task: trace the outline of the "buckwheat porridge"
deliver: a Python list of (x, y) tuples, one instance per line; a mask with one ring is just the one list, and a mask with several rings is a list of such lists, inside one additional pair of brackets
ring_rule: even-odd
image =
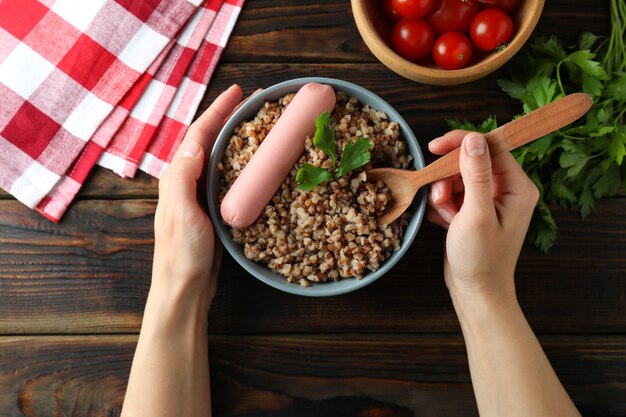
[[(352, 277), (361, 278), (370, 271), (374, 271), (400, 247), (402, 235), (411, 214), (405, 213), (390, 225), (377, 225), (376, 220), (385, 210), (390, 198), (390, 192), (382, 182), (367, 182), (365, 171), (372, 167), (391, 167), (407, 169), (412, 159), (401, 136), (398, 123), (389, 122), (385, 113), (360, 104), (356, 99), (338, 91), (336, 105), (331, 115), (339, 158), (346, 142), (357, 137), (368, 137), (372, 143), (371, 159), (368, 164), (339, 178), (317, 186), (311, 191), (299, 190), (296, 178), (299, 165), (306, 163), (329, 169), (332, 161), (320, 150), (314, 147), (312, 138), (306, 138), (305, 150), (257, 221), (247, 228), (231, 230), (235, 243), (243, 245), (245, 257), (264, 264), (285, 277), (290, 282), (306, 286), (325, 281)], [(219, 203), (295, 94), (289, 94), (274, 102), (266, 102), (253, 120), (241, 123), (235, 130), (218, 169), (222, 172)]]

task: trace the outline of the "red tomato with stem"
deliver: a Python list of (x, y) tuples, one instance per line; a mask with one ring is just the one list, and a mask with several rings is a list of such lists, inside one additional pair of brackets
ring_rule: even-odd
[(497, 9), (487, 9), (478, 13), (471, 22), (470, 31), (470, 36), (474, 45), (480, 49), (487, 51), (492, 51), (504, 45), (511, 40), (513, 33), (513, 23), (510, 17), (505, 13)]
[(426, 15), (431, 9), (434, 0), (391, 0), (391, 6), (394, 11), (400, 16), (404, 18), (413, 19), (420, 18)]
[(453, 70), (465, 67), (471, 58), (473, 49), (470, 41), (465, 35), (458, 32), (449, 32), (442, 35), (435, 41), (432, 52), (433, 59), (440, 68), (447, 70)]
[(397, 21), (403, 18), (399, 15), (397, 13), (393, 8), (392, 5), (392, 0), (383, 0), (383, 6), (387, 14), (392, 20)]
[(392, 33), (392, 44), (397, 53), (409, 61), (417, 61), (429, 55), (431, 52), (435, 37), (433, 32), (429, 25), (420, 19), (403, 19), (396, 23)]
[(495, 8), (503, 11), (509, 15), (516, 7), (518, 3), (518, 0), (478, 0), (481, 4), (483, 9), (491, 8)]
[(401, 19), (394, 27), (391, 36), (393, 47), (400, 56), (411, 61), (417, 61), (429, 55), (435, 41), (435, 35), (429, 25), (421, 19)]
[(430, 14), (426, 17), (426, 21), (430, 24), (436, 34), (441, 35), (447, 32), (454, 32), (467, 33), (473, 18), (478, 12), (480, 8), (478, 0), (436, 0), (433, 6)]

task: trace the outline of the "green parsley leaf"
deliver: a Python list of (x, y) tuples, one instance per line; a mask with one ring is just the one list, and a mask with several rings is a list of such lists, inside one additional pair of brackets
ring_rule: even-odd
[(526, 92), (526, 86), (522, 83), (517, 80), (499, 79), (497, 83), (503, 91), (507, 93), (510, 97), (516, 99), (521, 100)]
[(592, 186), (594, 197), (598, 199), (612, 196), (616, 194), (619, 188), (621, 182), (620, 177), (619, 166), (615, 163), (611, 163), (603, 174)]
[(370, 160), (371, 156), (369, 150), (373, 143), (367, 138), (357, 138), (354, 142), (350, 141), (345, 145), (338, 168), (337, 177), (340, 177), (351, 171), (364, 165)]
[(300, 183), (298, 188), (304, 190), (312, 190), (316, 186), (331, 179), (332, 179), (332, 174), (327, 170), (323, 168), (317, 167), (307, 163), (303, 163), (300, 167), (296, 176), (296, 181)]
[(584, 73), (599, 80), (607, 80), (608, 76), (606, 72), (600, 63), (600, 62), (592, 60), (596, 55), (588, 50), (580, 50), (575, 52), (574, 52), (565, 58), (564, 61), (567, 64), (573, 64), (580, 68)]
[(548, 207), (543, 200), (540, 200), (534, 213), (531, 222), (528, 233), (528, 239), (543, 252), (547, 253), (553, 245), (556, 239), (557, 229), (556, 223)]
[(322, 150), (325, 154), (331, 158), (333, 172), (334, 172), (336, 163), (335, 144), (335, 134), (334, 130), (331, 126), (330, 114), (327, 112), (323, 112), (316, 120), (316, 129), (313, 142), (316, 147)]
[(556, 36), (552, 35), (549, 37), (538, 37), (535, 41), (531, 48), (536, 55), (549, 57), (555, 60), (561, 60), (565, 58), (566, 54), (560, 40)]
[(491, 131), (496, 129), (498, 127), (496, 117), (492, 115), (491, 115), (478, 126), (478, 131), (482, 133), (487, 133)]
[(448, 126), (452, 129), (458, 129), (478, 132), (482, 133), (486, 133), (491, 131), (497, 128), (498, 126), (496, 118), (494, 115), (490, 115), (484, 121), (479, 124), (472, 123), (467, 120), (462, 121), (452, 119), (447, 121)]
[(610, 144), (608, 147), (608, 152), (612, 159), (614, 159), (617, 164), (621, 167), (625, 154), (626, 156), (626, 128), (622, 127), (622, 128), (614, 133)]
[(594, 167), (587, 175), (583, 185), (583, 188), (579, 200), (579, 207), (581, 215), (583, 219), (587, 217), (591, 212), (595, 205), (595, 198), (592, 192), (592, 185), (602, 174), (602, 170), (598, 167)]
[(616, 73), (617, 76), (608, 83), (606, 89), (606, 93), (607, 97), (613, 100), (620, 102), (626, 101), (626, 73)]
[(583, 50), (589, 50), (596, 42), (600, 37), (590, 32), (584, 32), (580, 37), (578, 43), (578, 47)]
[(589, 159), (588, 155), (580, 153), (563, 153), (559, 161), (562, 168), (568, 168), (566, 176), (569, 177), (576, 177), (582, 170)]
[(524, 112), (528, 113), (542, 106), (550, 103), (558, 97), (556, 95), (557, 83), (546, 75), (532, 77), (526, 84), (526, 93), (522, 98), (524, 105)]

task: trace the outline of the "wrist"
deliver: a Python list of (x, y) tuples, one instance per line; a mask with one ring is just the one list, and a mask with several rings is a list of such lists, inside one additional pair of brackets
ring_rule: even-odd
[(482, 322), (499, 317), (503, 317), (521, 310), (518, 303), (514, 287), (510, 288), (489, 289), (485, 288), (473, 289), (470, 290), (451, 287), (449, 291), (457, 315), (462, 324), (469, 321), (475, 321)]
[[(208, 319), (208, 313), (210, 306), (210, 300), (207, 291), (184, 285), (174, 285), (168, 281), (161, 280), (157, 282), (153, 281), (148, 296), (144, 313), (142, 328), (154, 330), (171, 334), (177, 334), (186, 333), (192, 335), (199, 333), (206, 335)], [(170, 285), (163, 285), (163, 282), (168, 282)]]

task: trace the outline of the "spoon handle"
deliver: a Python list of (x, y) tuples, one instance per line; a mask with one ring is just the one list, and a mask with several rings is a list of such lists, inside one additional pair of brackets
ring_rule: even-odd
[[(556, 100), (514, 120), (486, 134), (485, 138), (488, 144), (491, 156), (514, 149), (559, 129), (573, 122), (586, 113), (592, 105), (592, 99), (589, 95), (582, 93), (574, 93)], [(457, 148), (422, 169), (415, 171), (416, 181), (419, 176), (419, 184), (427, 184), (459, 173), (459, 164), (460, 148)]]

